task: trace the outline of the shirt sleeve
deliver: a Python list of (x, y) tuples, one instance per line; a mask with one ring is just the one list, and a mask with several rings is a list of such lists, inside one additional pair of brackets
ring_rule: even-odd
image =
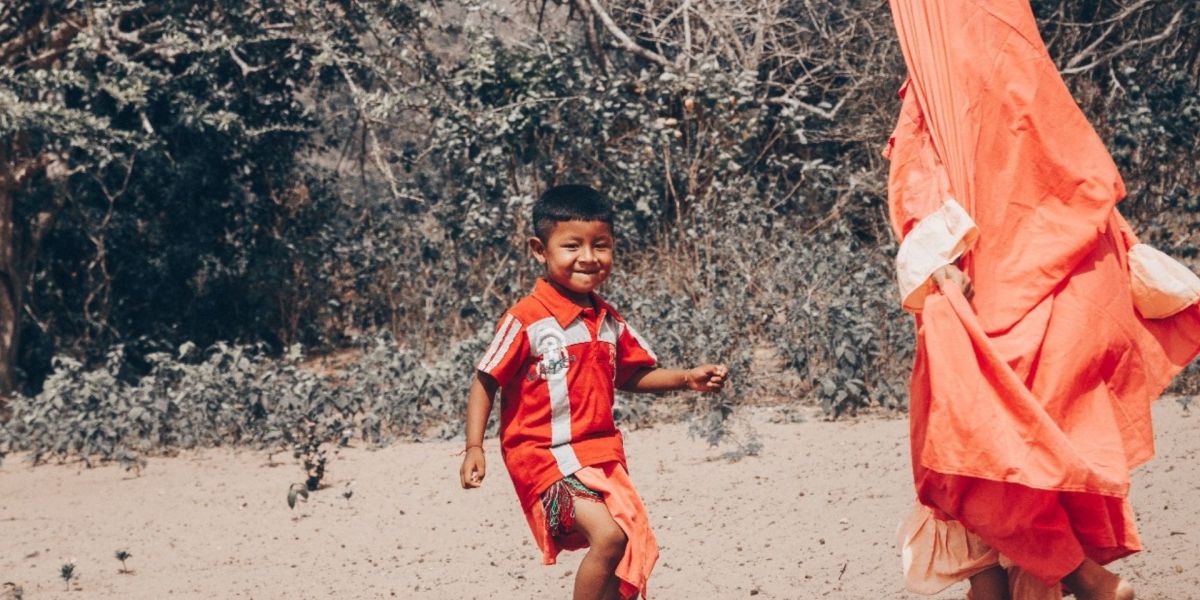
[(657, 357), (646, 342), (634, 328), (626, 323), (621, 321), (616, 350), (617, 354), (616, 359), (615, 384), (620, 389), (632, 375), (645, 368), (651, 368), (657, 366)]
[(478, 371), (488, 374), (498, 382), (501, 387), (505, 386), (520, 369), (528, 355), (528, 343), (523, 324), (510, 313), (506, 313), (500, 320), (493, 338), (477, 366)]

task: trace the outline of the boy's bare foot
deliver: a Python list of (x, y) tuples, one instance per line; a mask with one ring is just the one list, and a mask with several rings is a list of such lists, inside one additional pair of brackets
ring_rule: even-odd
[(1133, 587), (1129, 583), (1122, 579), (1120, 579), (1115, 594), (1116, 600), (1134, 600), (1135, 594)]
[(1091, 559), (1085, 559), (1076, 570), (1064, 578), (1064, 582), (1073, 592), (1078, 600), (1134, 600), (1135, 596), (1134, 590), (1130, 584)]
[(1010, 600), (1009, 584), (1006, 571), (997, 565), (970, 577), (970, 600)]

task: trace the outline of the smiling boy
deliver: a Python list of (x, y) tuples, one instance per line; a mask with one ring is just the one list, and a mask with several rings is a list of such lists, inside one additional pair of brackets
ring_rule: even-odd
[(710, 393), (722, 389), (728, 372), (724, 365), (704, 365), (688, 370), (659, 369), (657, 359), (643, 339), (595, 292), (612, 272), (616, 242), (613, 233), (613, 210), (607, 198), (588, 186), (564, 185), (548, 189), (533, 207), (534, 236), (528, 239), (529, 250), (545, 270), (531, 294), (516, 303), (501, 318), (494, 338), (479, 364), (468, 397), (465, 455), (460, 472), (461, 484), (467, 489), (479, 487), (485, 475), (484, 432), (496, 390), (501, 390), (500, 440), (504, 460), (545, 564), (553, 564), (560, 550), (590, 548), (578, 568), (574, 586), (574, 600), (610, 600), (646, 596), (647, 580), (659, 553), (642, 501), (628, 478), (621, 434), (614, 424), (612, 409), (615, 388), (635, 393), (688, 389)]

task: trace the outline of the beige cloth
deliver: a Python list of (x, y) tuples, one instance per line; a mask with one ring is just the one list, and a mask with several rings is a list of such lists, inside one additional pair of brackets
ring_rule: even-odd
[(1062, 592), (1059, 586), (1049, 587), (1008, 560), (966, 529), (958, 521), (937, 519), (932, 510), (916, 502), (913, 510), (897, 531), (902, 556), (906, 589), (915, 593), (927, 595), (937, 594), (948, 587), (993, 567), (1000, 566), (1006, 570), (1011, 597), (1015, 600), (1062, 600)]
[(975, 223), (963, 208), (952, 198), (946, 198), (939, 209), (921, 219), (902, 240), (896, 258), (898, 285), (905, 310), (919, 312), (932, 284), (929, 277), (940, 268), (953, 263), (974, 245), (978, 237), (978, 230)]
[(1156, 319), (1169, 317), (1200, 301), (1200, 278), (1187, 267), (1158, 250), (1141, 242), (1129, 248), (1129, 264), (1134, 306), (1144, 318)]

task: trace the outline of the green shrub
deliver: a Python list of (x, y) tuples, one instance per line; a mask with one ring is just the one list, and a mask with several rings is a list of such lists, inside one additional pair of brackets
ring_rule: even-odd
[[(835, 417), (871, 406), (903, 408), (913, 343), (912, 321), (897, 306), (885, 202), (886, 165), (879, 154), (899, 107), (894, 95), (904, 71), (885, 4), (872, 1), (774, 3), (775, 11), (747, 10), (740, 0), (715, 0), (688, 47), (679, 23), (667, 2), (632, 10), (620, 0), (606, 3), (615, 22), (662, 62), (627, 51), (604, 36), (591, 45), (585, 20), (550, 1), (544, 29), (523, 29), (474, 1), (448, 2), (442, 14), (419, 2), (308, 4), (265, 0), (234, 4), (214, 23), (185, 3), (157, 15), (165, 28), (229, 32), (229, 48), (180, 37), (182, 74), (159, 86), (140, 85), (172, 74), (169, 62), (121, 45), (129, 59), (89, 72), (92, 45), (74, 45), (64, 60), (84, 73), (46, 78), (26, 70), (0, 86), (25, 104), (5, 126), (37, 130), (39, 147), (62, 148), (77, 137), (88, 143), (66, 185), (38, 177), (16, 192), (18, 212), (29, 222), (67, 193), (70, 199), (35, 263), (22, 324), (25, 391), (0, 435), (0, 450), (31, 449), (37, 459), (73, 455), (112, 457), (210, 444), (246, 444), (285, 449), (308, 443), (457, 436), (470, 370), (500, 312), (528, 290), (537, 274), (523, 247), (530, 203), (547, 186), (568, 181), (595, 184), (618, 203), (619, 268), (606, 293), (673, 367), (720, 360), (734, 369), (730, 392), (688, 403), (699, 435), (719, 441), (735, 406), (795, 392)], [(1123, 172), (1131, 194), (1122, 207), (1143, 238), (1200, 270), (1200, 161), (1196, 39), (1153, 36), (1200, 22), (1200, 4), (1034, 1), (1051, 54)], [(262, 43), (262, 13), (282, 17), (281, 6), (310, 18), (292, 42)], [(50, 94), (92, 99), (93, 119), (68, 119), (28, 99)], [(622, 396), (616, 411), (625, 424), (651, 420), (653, 399)], [(289, 350), (300, 344), (313, 354), (348, 355), (334, 367), (314, 367)], [(786, 374), (753, 372), (756, 352), (779, 357)], [(246, 79), (229, 50), (267, 69)], [(1174, 390), (1197, 390), (1200, 369), (1193, 366)], [(99, 80), (129, 83), (119, 103)], [(207, 349), (167, 352), (191, 340)], [(39, 7), (21, 5), (20, 13), (34, 21)], [(140, 109), (158, 135), (145, 135)], [(77, 5), (59, 2), (52, 19)], [(147, 24), (131, 16), (126, 31)]]
[(321, 443), (349, 444), (355, 438), (375, 445), (393, 439), (448, 438), (458, 433), (455, 423), (465, 408), (465, 391), (476, 356), (483, 351), (487, 337), (482, 336), (448, 345), (439, 359), (427, 364), (386, 338), (363, 340), (358, 358), (341, 370), (322, 372), (322, 366), (301, 364), (298, 351), (283, 359), (272, 358), (260, 347), (217, 344), (200, 353), (188, 343), (176, 355), (150, 354), (150, 370), (141, 376), (130, 376), (122, 347), (115, 348), (102, 368), (86, 369), (77, 361), (64, 357), (55, 358), (55, 368), (38, 397), (17, 397), (10, 422), (0, 427), (0, 452), (29, 451), (35, 463), (50, 459), (118, 460), (135, 465), (140, 455), (204, 446), (241, 445), (308, 452)]

